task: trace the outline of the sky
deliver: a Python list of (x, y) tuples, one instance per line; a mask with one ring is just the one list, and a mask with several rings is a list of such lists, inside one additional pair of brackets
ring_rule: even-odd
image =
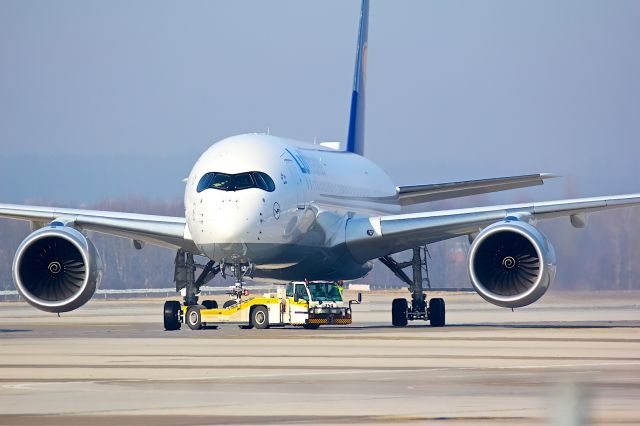
[[(81, 205), (109, 198), (140, 196), (158, 200), (181, 198), (183, 182), (200, 153), (217, 140), (239, 133), (264, 132), (309, 141), (344, 141), (346, 136), (359, 11), (358, 0), (308, 1), (61, 1), (0, 0), (0, 202), (52, 202), (59, 205)], [(419, 184), (543, 172), (563, 175), (546, 186), (493, 198), (499, 202), (516, 196), (536, 200), (577, 196), (640, 192), (640, 1), (392, 1), (372, 0), (370, 12), (365, 155), (383, 167), (398, 184)]]

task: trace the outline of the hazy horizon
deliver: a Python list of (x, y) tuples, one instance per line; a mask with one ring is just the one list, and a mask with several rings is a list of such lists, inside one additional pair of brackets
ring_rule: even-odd
[[(76, 204), (132, 196), (166, 199), (180, 198), (184, 179), (198, 155), (215, 141), (237, 133), (262, 132), (308, 140), (345, 140), (354, 59), (359, 1), (298, 2), (294, 1), (130, 2), (54, 2), (0, 1), (0, 146), (0, 202), (44, 199)], [(519, 192), (532, 199), (638, 192), (640, 137), (640, 52), (635, 45), (640, 38), (640, 3), (631, 1), (487, 2), (402, 1), (371, 3), (367, 98), (366, 156), (381, 165), (398, 184), (417, 184), (552, 171), (563, 176), (542, 188)]]

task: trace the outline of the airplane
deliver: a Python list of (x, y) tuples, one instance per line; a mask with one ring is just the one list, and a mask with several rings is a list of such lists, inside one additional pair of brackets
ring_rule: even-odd
[[(538, 185), (555, 176), (545, 173), (457, 182), (396, 186), (384, 170), (365, 157), (365, 102), (369, 1), (362, 0), (348, 131), (345, 150), (328, 143), (306, 143), (266, 134), (242, 134), (217, 141), (199, 157), (186, 180), (184, 198), (185, 217), (174, 217), (54, 207), (0, 204), (0, 217), (29, 221), (33, 230), (18, 247), (12, 265), (13, 279), (18, 292), (28, 303), (41, 310), (58, 314), (80, 308), (93, 297), (102, 277), (102, 259), (86, 232), (92, 231), (130, 239), (137, 250), (149, 244), (176, 250), (174, 280), (184, 302), (169, 301), (164, 304), (164, 326), (169, 331), (181, 327), (178, 318), (183, 307), (198, 305), (199, 290), (218, 274), (231, 275), (240, 295), (246, 277), (271, 282), (306, 280), (353, 280), (366, 276), (377, 258), (408, 284), (412, 299), (399, 298), (392, 301), (392, 325), (405, 327), (410, 320), (424, 320), (437, 327), (445, 325), (445, 304), (441, 298), (427, 299), (419, 274), (410, 278), (403, 272), (408, 263), (395, 261), (392, 255), (408, 250), (414, 250), (413, 266), (420, 246), (461, 236), (469, 237), (468, 271), (473, 288), (485, 300), (500, 307), (515, 308), (530, 305), (542, 297), (554, 279), (557, 262), (552, 244), (534, 225), (541, 219), (568, 217), (573, 227), (585, 227), (588, 212), (640, 205), (640, 194), (634, 194), (413, 213), (405, 213), (405, 207), (435, 201)], [(197, 264), (193, 257), (205, 256), (207, 264)]]

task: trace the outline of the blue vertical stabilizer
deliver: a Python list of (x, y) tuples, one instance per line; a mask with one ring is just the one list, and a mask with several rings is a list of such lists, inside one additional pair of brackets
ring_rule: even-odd
[(365, 93), (367, 52), (369, 0), (362, 0), (361, 12), (359, 28), (356, 61), (355, 65), (354, 82), (351, 103), (349, 126), (346, 150), (360, 155), (364, 155), (364, 136), (365, 114)]

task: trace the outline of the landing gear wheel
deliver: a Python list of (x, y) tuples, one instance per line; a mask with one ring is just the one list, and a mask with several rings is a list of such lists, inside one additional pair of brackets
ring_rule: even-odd
[(250, 317), (250, 321), (251, 325), (258, 329), (265, 329), (269, 328), (268, 312), (265, 306), (259, 306), (254, 308), (251, 312)]
[(200, 306), (196, 305), (191, 305), (187, 310), (185, 320), (190, 329), (195, 330), (199, 330), (203, 328), (202, 319), (201, 317)]
[(236, 304), (236, 301), (234, 300), (228, 300), (223, 304), (223, 308), (227, 308), (232, 306)]
[(431, 327), (443, 327), (445, 324), (445, 301), (441, 298), (434, 298), (429, 301), (429, 310), (428, 314)]
[(176, 301), (166, 301), (164, 304), (164, 326), (165, 330), (169, 331), (178, 330), (182, 327), (178, 317), (181, 307), (180, 303)]
[(392, 305), (392, 325), (398, 327), (405, 327), (408, 323), (408, 300), (399, 298), (393, 300)]
[(202, 305), (207, 309), (217, 309), (218, 307), (218, 305), (216, 301), (214, 300), (206, 300), (202, 302)]
[(303, 325), (303, 328), (307, 329), (311, 329), (314, 330), (319, 328), (320, 326), (320, 324), (311, 324), (307, 323)]

